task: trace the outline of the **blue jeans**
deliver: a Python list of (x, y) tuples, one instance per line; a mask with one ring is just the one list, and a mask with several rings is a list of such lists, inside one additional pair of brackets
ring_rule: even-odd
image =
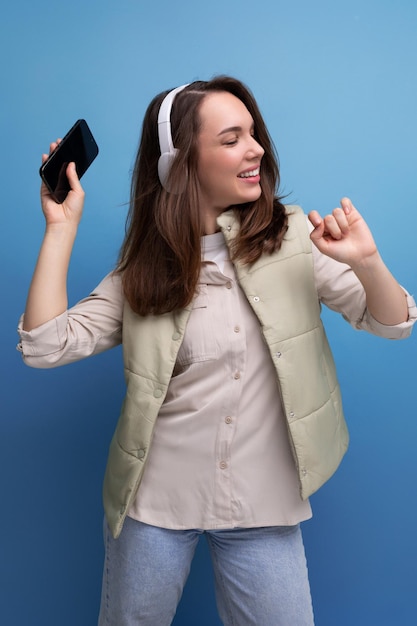
[(127, 517), (120, 538), (114, 540), (105, 522), (105, 539), (106, 549), (99, 626), (169, 626), (173, 619), (187, 579), (198, 540), (203, 533), (208, 541), (214, 572), (217, 607), (224, 626), (313, 626), (314, 622), (305, 555), (299, 526), (202, 531), (198, 530), (168, 530), (144, 524)]

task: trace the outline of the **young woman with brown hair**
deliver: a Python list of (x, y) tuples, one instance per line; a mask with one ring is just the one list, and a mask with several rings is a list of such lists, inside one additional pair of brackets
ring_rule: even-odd
[(72, 188), (63, 204), (56, 204), (43, 186), (41, 192), (46, 231), (20, 327), (22, 353), (28, 366), (52, 367), (90, 356), (123, 342), (127, 392), (110, 449), (104, 484), (106, 558), (99, 624), (163, 626), (172, 622), (200, 535), (206, 535), (212, 556), (219, 615), (226, 626), (312, 626), (313, 616), (300, 524), (312, 515), (308, 498), (333, 474), (349, 445), (334, 364), (320, 318), (321, 302), (338, 311), (354, 326), (390, 338), (407, 337), (417, 316), (414, 302), (385, 267), (365, 222), (348, 198), (323, 220), (316, 211), (309, 214), (311, 226), (299, 207), (284, 205), (278, 195), (279, 170), (270, 138), (254, 97), (242, 83), (230, 77), (218, 77), (159, 94), (146, 111), (132, 182), (128, 226), (117, 267), (88, 297), (68, 310), (66, 280), (70, 255), (83, 208), (84, 194), (72, 163), (66, 171)]

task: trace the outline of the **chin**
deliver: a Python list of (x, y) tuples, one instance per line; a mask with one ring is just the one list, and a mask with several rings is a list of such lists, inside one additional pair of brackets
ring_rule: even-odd
[(242, 205), (244, 203), (254, 202), (257, 201), (260, 197), (262, 192), (261, 192), (260, 188), (259, 190), (250, 194), (248, 194), (246, 198), (242, 200), (241, 201)]

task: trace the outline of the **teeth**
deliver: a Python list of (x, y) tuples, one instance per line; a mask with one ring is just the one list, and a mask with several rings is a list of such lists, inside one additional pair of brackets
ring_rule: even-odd
[(239, 173), (239, 177), (244, 178), (253, 177), (259, 175), (259, 168), (256, 168), (256, 169), (240, 174)]

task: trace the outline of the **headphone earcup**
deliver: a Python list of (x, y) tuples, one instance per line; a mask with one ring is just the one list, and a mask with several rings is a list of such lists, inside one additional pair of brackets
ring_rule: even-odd
[(158, 175), (161, 183), (164, 188), (168, 191), (170, 191), (167, 184), (169, 173), (178, 150), (174, 148), (171, 152), (166, 152), (162, 154), (159, 158), (158, 163)]
[(159, 179), (163, 187), (169, 192), (172, 190), (168, 188), (167, 182), (172, 164), (178, 151), (174, 148), (171, 133), (171, 127), (170, 116), (172, 104), (176, 94), (184, 89), (188, 85), (183, 85), (174, 89), (167, 94), (161, 104), (158, 115), (158, 134), (160, 150), (161, 155), (158, 161), (158, 173)]

